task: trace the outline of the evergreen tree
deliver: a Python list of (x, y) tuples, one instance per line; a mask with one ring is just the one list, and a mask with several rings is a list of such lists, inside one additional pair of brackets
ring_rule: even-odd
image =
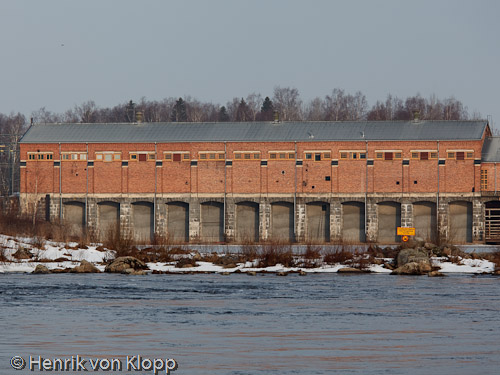
[(229, 121), (229, 116), (228, 114), (225, 106), (221, 106), (219, 110), (217, 120), (219, 122), (225, 122)]
[(258, 121), (272, 121), (274, 117), (274, 108), (273, 103), (270, 99), (270, 98), (266, 96), (262, 105), (261, 110), (257, 117)]
[(251, 121), (252, 119), (251, 112), (249, 107), (243, 98), (242, 98), (239, 104), (236, 112), (236, 116), (235, 121), (240, 122)]
[(170, 120), (173, 122), (186, 122), (187, 120), (187, 116), (186, 105), (185, 101), (181, 98), (179, 98), (176, 102), (172, 110), (171, 117), (170, 115)]

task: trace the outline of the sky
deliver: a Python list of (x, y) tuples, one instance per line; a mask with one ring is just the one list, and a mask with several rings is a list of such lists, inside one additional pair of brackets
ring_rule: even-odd
[(500, 56), (500, 1), (494, 0), (338, 0), (84, 0), (0, 0), (0, 113), (20, 112), (29, 117), (32, 111), (42, 108), (60, 113), (92, 99), (99, 107), (107, 107), (144, 97), (149, 100), (190, 96), (202, 101), (225, 104), (234, 97), (244, 97), (254, 92), (271, 97), (275, 86), (297, 88), (304, 102), (330, 94), (335, 87), (350, 93), (360, 91), (365, 94), (370, 106), (390, 94), (403, 98), (418, 94), (427, 98), (433, 94), (442, 99), (454, 96), (468, 107), (469, 113), (479, 111), (483, 118), (491, 116), (494, 124), (500, 125), (500, 108), (498, 104)]

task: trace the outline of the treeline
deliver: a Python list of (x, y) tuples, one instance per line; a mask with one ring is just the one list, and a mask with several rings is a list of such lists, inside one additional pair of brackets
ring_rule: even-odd
[(136, 112), (141, 112), (143, 122), (209, 122), (272, 121), (276, 112), (281, 121), (323, 121), (406, 120), (413, 118), (413, 113), (418, 110), (421, 120), (454, 120), (475, 119), (481, 116), (477, 113), (469, 114), (466, 105), (453, 97), (442, 100), (434, 96), (424, 98), (418, 95), (403, 99), (388, 95), (385, 101), (377, 101), (373, 106), (369, 107), (366, 96), (359, 91), (353, 94), (348, 93), (341, 89), (335, 89), (328, 95), (305, 102), (301, 99), (297, 89), (288, 87), (275, 87), (273, 95), (264, 97), (260, 94), (253, 93), (244, 98), (235, 98), (223, 105), (200, 101), (192, 97), (176, 98), (166, 98), (160, 101), (143, 98), (136, 102), (128, 101), (110, 108), (99, 108), (94, 101), (88, 101), (62, 113), (55, 113), (43, 108), (33, 112), (32, 117), (35, 123), (66, 122), (70, 123), (119, 122), (135, 122)]

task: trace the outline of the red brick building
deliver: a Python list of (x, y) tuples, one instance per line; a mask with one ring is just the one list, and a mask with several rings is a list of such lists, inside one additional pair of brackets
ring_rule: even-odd
[[(409, 122), (315, 122), (67, 124), (33, 124), (21, 141), (21, 196), (24, 208), (42, 210), (48, 219), (60, 219), (74, 225), (76, 229), (89, 228), (102, 231), (110, 227), (148, 242), (154, 234), (161, 234), (175, 241), (204, 242), (278, 240), (327, 242), (340, 240), (390, 242), (397, 241), (396, 226), (415, 226), (419, 236), (434, 240), (438, 237), (459, 242), (481, 242), (485, 240), (485, 211), (496, 190), (496, 164), (493, 150), (499, 149), (486, 121), (413, 121)], [(487, 146), (491, 157), (482, 161), (482, 151)]]

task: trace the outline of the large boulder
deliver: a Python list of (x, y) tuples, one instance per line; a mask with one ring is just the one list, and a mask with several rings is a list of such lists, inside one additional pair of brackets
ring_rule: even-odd
[(409, 262), (393, 270), (391, 274), (400, 275), (422, 275), (427, 274), (433, 270), (428, 260), (422, 260), (420, 261), (415, 261)]
[(134, 271), (140, 271), (148, 269), (147, 265), (143, 262), (135, 257), (129, 256), (125, 256), (123, 257), (119, 257), (105, 267), (105, 272), (112, 273), (121, 273), (134, 274)]
[(25, 259), (29, 259), (33, 258), (33, 255), (29, 250), (22, 247), (20, 247), (16, 252), (12, 254), (13, 257), (19, 260)]
[(398, 267), (404, 266), (406, 264), (411, 262), (415, 262), (419, 263), (422, 262), (426, 262), (430, 265), (429, 255), (427, 251), (421, 248), (406, 248), (408, 249), (403, 249), (398, 253), (397, 257), (397, 261), (396, 263)]
[(99, 269), (89, 262), (85, 260), (82, 260), (79, 266), (74, 267), (70, 272), (73, 273), (100, 273)]
[(45, 266), (40, 264), (38, 265), (37, 265), (32, 273), (33, 274), (49, 274), (51, 273), (49, 269)]

